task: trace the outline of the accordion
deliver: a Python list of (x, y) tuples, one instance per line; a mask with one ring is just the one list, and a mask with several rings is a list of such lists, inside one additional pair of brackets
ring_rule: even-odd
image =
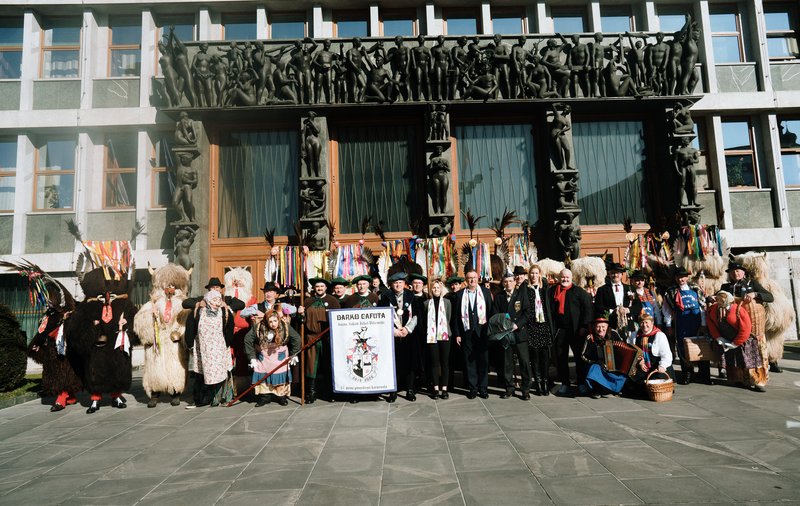
[(608, 339), (600, 346), (598, 346), (598, 358), (608, 371), (620, 373), (633, 377), (637, 371), (637, 365), (643, 353), (641, 348), (622, 341)]

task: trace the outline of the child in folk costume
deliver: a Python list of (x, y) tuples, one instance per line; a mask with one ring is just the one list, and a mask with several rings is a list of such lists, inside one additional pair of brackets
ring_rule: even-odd
[(765, 392), (768, 379), (768, 362), (764, 354), (764, 350), (758, 339), (752, 335), (752, 324), (750, 316), (740, 303), (736, 303), (732, 294), (724, 291), (720, 291), (715, 294), (716, 301), (708, 310), (708, 328), (710, 336), (718, 342), (724, 348), (720, 364), (727, 370), (727, 376), (729, 384), (741, 384), (758, 392)]
[(263, 319), (254, 316), (254, 323), (244, 340), (245, 352), (249, 360), (249, 365), (253, 369), (252, 378), (253, 385), (258, 383), (269, 373), (280, 366), (273, 374), (254, 388), (257, 399), (256, 407), (260, 407), (270, 402), (273, 396), (279, 404), (285, 407), (288, 403), (287, 397), (291, 394), (291, 367), (298, 363), (299, 359), (295, 356), (287, 363), (281, 365), (287, 358), (300, 350), (300, 336), (285, 320), (281, 309), (278, 307), (267, 312)]
[(424, 302), (426, 306), (426, 345), (427, 369), (429, 373), (429, 382), (431, 386), (432, 398), (448, 399), (449, 368), (451, 343), (450, 342), (450, 333), (451, 305), (450, 300), (444, 297), (444, 284), (440, 279), (434, 279), (431, 286), (431, 298)]
[(176, 264), (168, 264), (155, 270), (151, 270), (153, 287), (150, 300), (139, 310), (134, 318), (134, 330), (139, 337), (145, 353), (144, 371), (142, 381), (145, 391), (149, 398), (147, 406), (152, 409), (157, 405), (160, 393), (165, 393), (171, 396), (170, 404), (177, 407), (180, 403), (180, 396), (186, 386), (188, 352), (183, 342), (186, 321), (189, 311), (180, 309), (185, 298), (191, 272)]
[(644, 382), (650, 372), (654, 370), (668, 374), (674, 381), (675, 375), (672, 364), (673, 357), (669, 342), (665, 334), (655, 324), (653, 316), (646, 312), (642, 312), (639, 316), (640, 327), (632, 343), (642, 349), (642, 356), (637, 366), (637, 372), (631, 379), (640, 389), (639, 395), (643, 394)]

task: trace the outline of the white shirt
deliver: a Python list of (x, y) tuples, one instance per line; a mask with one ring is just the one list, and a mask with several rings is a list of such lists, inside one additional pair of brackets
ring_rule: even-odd
[[(666, 369), (673, 364), (673, 357), (667, 337), (663, 332), (659, 331), (651, 339), (651, 355), (659, 358), (659, 364)], [(631, 333), (628, 337), (627, 342), (632, 345), (636, 344), (636, 333)]]
[(614, 295), (615, 301), (617, 307), (623, 304), (624, 296), (624, 287), (620, 284), (612, 284), (612, 291)]

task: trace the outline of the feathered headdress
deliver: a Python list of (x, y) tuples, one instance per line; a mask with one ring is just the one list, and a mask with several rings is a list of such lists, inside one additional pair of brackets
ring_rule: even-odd
[(38, 265), (34, 264), (27, 260), (22, 259), (18, 262), (6, 261), (0, 261), (0, 266), (10, 270), (15, 271), (21, 276), (27, 278), (29, 294), (29, 300), (34, 309), (39, 310), (44, 309), (47, 305), (52, 303), (52, 290), (56, 290), (59, 295), (59, 303), (61, 308), (68, 311), (74, 309), (75, 303), (73, 296), (65, 286), (60, 282), (41, 269)]

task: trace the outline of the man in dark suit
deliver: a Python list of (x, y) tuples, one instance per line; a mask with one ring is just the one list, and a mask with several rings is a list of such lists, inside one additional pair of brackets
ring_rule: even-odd
[(531, 368), (526, 325), (531, 307), (527, 294), (527, 290), (517, 288), (514, 274), (510, 273), (505, 273), (502, 280), (503, 290), (495, 298), (496, 311), (498, 314), (507, 313), (514, 324), (514, 332), (507, 338), (512, 340), (509, 346), (504, 348), (503, 374), (505, 391), (500, 397), (505, 399), (514, 395), (514, 353), (518, 357), (521, 376), (521, 391), (523, 400), (530, 400)]
[(463, 352), (469, 392), (467, 397), (473, 399), (477, 396), (488, 398), (488, 346), (487, 324), (489, 319), (495, 312), (491, 292), (486, 288), (478, 285), (478, 272), (470, 268), (465, 271), (466, 287), (459, 291), (454, 299), (451, 327), (455, 334), (456, 343), (460, 346)]
[[(398, 272), (389, 277), (390, 290), (381, 297), (378, 303), (378, 307), (391, 307), (394, 323), (395, 359), (397, 383), (398, 391), (405, 386), (406, 392), (406, 399), (412, 402), (416, 400), (414, 381), (417, 369), (419, 346), (415, 339), (417, 335), (414, 331), (418, 325), (427, 325), (418, 314), (418, 302), (410, 290), (406, 290), (406, 273)], [(391, 403), (396, 401), (397, 393), (392, 391), (386, 400)]]
[(605, 284), (598, 289), (594, 301), (594, 314), (600, 316), (607, 313), (609, 322), (610, 328), (622, 332), (627, 329), (620, 329), (617, 313), (617, 308), (621, 306), (620, 311), (626, 314), (630, 314), (630, 308), (633, 301), (633, 293), (630, 286), (622, 283), (623, 273), (627, 270), (620, 264), (612, 264), (608, 269), (610, 283)]
[(592, 307), (591, 296), (583, 289), (572, 283), (572, 272), (568, 269), (563, 269), (559, 276), (559, 283), (550, 287), (547, 294), (551, 304), (555, 333), (554, 345), (556, 362), (559, 378), (562, 384), (557, 393), (563, 397), (571, 393), (568, 358), (570, 348), (576, 361), (576, 372), (577, 380), (581, 394), (588, 394), (588, 389), (585, 384), (587, 367), (581, 356), (582, 344), (592, 318)]

